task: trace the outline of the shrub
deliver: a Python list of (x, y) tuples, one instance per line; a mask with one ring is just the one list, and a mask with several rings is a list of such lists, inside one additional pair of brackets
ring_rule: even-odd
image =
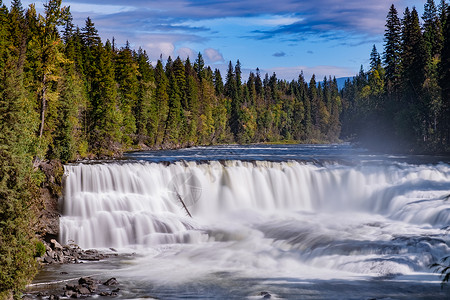
[(39, 240), (36, 244), (36, 248), (35, 257), (41, 257), (45, 254), (46, 250), (46, 248), (44, 244), (40, 241)]

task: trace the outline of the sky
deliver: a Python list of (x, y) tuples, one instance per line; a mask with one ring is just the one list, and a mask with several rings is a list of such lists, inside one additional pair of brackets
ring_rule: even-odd
[[(124, 1), (112, 0), (63, 0), (63, 6), (69, 6), (76, 25), (82, 28), (89, 15), (103, 40), (115, 38), (117, 45), (124, 45), (127, 40), (134, 49), (141, 47), (146, 50), (153, 64), (162, 56), (165, 61), (169, 55), (174, 59), (178, 56), (185, 60), (189, 55), (192, 63), (200, 51), (207, 65), (220, 69), (224, 78), (229, 61), (234, 65), (239, 58), (245, 78), (249, 72), (259, 68), (262, 74), (276, 72), (277, 78), (289, 80), (296, 79), (302, 70), (307, 81), (314, 73), (319, 80), (328, 75), (339, 77), (354, 76), (359, 70), (361, 65), (368, 67), (370, 53), (374, 44), (382, 53), (384, 27), (388, 11), (391, 4), (395, 5), (401, 17), (406, 6), (415, 6), (421, 16), (425, 0), (265, 0), (131, 0)], [(24, 8), (34, 2), (38, 11), (42, 13), (45, 0), (22, 1)], [(9, 6), (10, 0), (2, 2)]]

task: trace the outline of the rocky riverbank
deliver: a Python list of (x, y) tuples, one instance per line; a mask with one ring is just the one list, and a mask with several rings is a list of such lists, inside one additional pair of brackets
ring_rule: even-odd
[[(59, 275), (56, 276), (52, 275), (51, 279), (38, 281), (27, 286), (23, 299), (51, 299), (86, 298), (102, 296), (105, 297), (115, 297), (119, 295), (120, 290), (119, 283), (115, 277), (110, 277), (107, 281), (105, 277), (102, 282), (102, 280), (93, 276), (88, 276), (76, 277), (76, 272), (74, 273), (63, 267), (68, 264), (77, 265), (77, 264), (89, 266), (88, 263), (116, 258), (120, 255), (112, 247), (109, 252), (103, 252), (93, 249), (83, 250), (77, 244), (62, 245), (52, 238), (50, 242), (43, 242), (46, 250), (42, 257), (37, 258), (41, 268), (41, 272), (48, 272)], [(72, 273), (74, 277), (70, 277)], [(67, 270), (62, 272), (60, 270)]]
[[(78, 245), (74, 244), (65, 245), (63, 246), (56, 241), (55, 239), (51, 239), (50, 243), (43, 242), (46, 248), (45, 254), (41, 257), (37, 258), (37, 261), (41, 264), (51, 264), (58, 263), (62, 264), (67, 263), (81, 263), (84, 261), (97, 261), (119, 255), (116, 253), (102, 253), (97, 250), (93, 249), (85, 250), (81, 249)], [(115, 252), (113, 248), (109, 249), (113, 252)]]
[(87, 298), (100, 296), (105, 297), (115, 297), (119, 296), (120, 290), (119, 283), (116, 278), (113, 277), (103, 282), (93, 277), (81, 277), (78, 279), (73, 279), (32, 285), (28, 287), (28, 291), (22, 299), (26, 300), (37, 299), (47, 299), (52, 300), (82, 298)]

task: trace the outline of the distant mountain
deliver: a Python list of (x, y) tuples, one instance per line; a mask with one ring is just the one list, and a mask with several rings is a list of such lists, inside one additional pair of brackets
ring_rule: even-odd
[[(345, 81), (349, 79), (350, 79), (351, 82), (353, 79), (353, 77), (339, 77), (341, 78), (336, 78), (338, 86), (338, 89), (341, 90), (345, 85)], [(322, 83), (324, 82), (320, 81), (321, 84), (324, 84)]]
[(349, 78), (351, 82), (353, 79), (353, 77), (342, 77), (340, 78), (336, 78), (338, 86), (338, 89), (341, 90), (345, 85), (345, 80), (346, 82)]

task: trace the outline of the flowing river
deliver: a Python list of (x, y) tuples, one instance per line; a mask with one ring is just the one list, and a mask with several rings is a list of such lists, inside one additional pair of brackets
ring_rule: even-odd
[(83, 248), (94, 248), (107, 251), (112, 247), (120, 253), (134, 253), (101, 262), (53, 267), (41, 274), (36, 281), (53, 279), (60, 271), (78, 275), (98, 274), (105, 277), (112, 275), (121, 283), (121, 292), (117, 298), (126, 299), (156, 297), (163, 299), (261, 299), (269, 293), (272, 299), (450, 299), (449, 287), (441, 289), (439, 276), (430, 269), (431, 264), (450, 254), (450, 160), (444, 157), (380, 155), (346, 145), (253, 145), (236, 146), (199, 147), (180, 150), (129, 153), (126, 160), (114, 162), (82, 163), (65, 166), (64, 196), (61, 203), (61, 243), (73, 241)]

